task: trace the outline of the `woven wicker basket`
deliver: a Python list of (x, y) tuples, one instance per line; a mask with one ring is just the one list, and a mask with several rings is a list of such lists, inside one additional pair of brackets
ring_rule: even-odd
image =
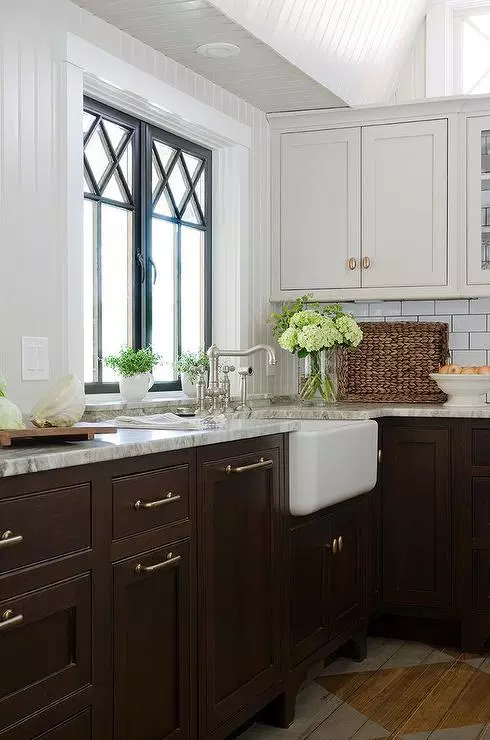
[(387, 323), (362, 323), (364, 337), (359, 347), (353, 350), (341, 349), (338, 354), (337, 363), (338, 385), (338, 400), (355, 402), (430, 403), (443, 403), (447, 398), (429, 377), (429, 373), (436, 371), (440, 365), (445, 364), (449, 358), (448, 341), (448, 325), (444, 323), (425, 323), (409, 322)]

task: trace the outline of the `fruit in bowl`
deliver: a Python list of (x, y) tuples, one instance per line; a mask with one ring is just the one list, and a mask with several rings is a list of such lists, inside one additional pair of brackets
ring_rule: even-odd
[(441, 367), (437, 373), (430, 374), (431, 379), (435, 381), (438, 386), (448, 397), (445, 406), (477, 407), (486, 404), (486, 396), (490, 391), (490, 366), (459, 366), (455, 364), (448, 364)]

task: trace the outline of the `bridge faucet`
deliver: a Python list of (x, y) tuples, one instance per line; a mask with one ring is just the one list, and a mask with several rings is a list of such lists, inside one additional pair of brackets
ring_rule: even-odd
[[(241, 350), (229, 350), (219, 349), (216, 344), (212, 344), (207, 353), (210, 361), (209, 385), (205, 394), (211, 398), (211, 405), (210, 414), (221, 413), (218, 402), (220, 397), (226, 395), (226, 390), (220, 387), (219, 376), (219, 358), (224, 356), (227, 357), (243, 357), (250, 356), (259, 352), (264, 352), (267, 354), (268, 368), (271, 369), (275, 367), (276, 363), (276, 359), (274, 349), (270, 346), (266, 344), (259, 344), (247, 349)], [(224, 405), (226, 409), (227, 404), (225, 399)]]

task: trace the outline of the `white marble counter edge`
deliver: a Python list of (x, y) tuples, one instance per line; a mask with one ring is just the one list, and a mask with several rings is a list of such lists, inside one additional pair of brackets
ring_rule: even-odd
[(429, 404), (408, 405), (388, 404), (384, 405), (344, 404), (339, 403), (328, 406), (302, 406), (298, 405), (284, 406), (273, 404), (266, 408), (253, 409), (249, 416), (251, 420), (256, 419), (327, 420), (363, 420), (393, 417), (436, 418), (455, 418), (490, 419), (490, 404), (478, 407), (447, 407), (443, 405)]
[(9, 448), (0, 451), (0, 478), (24, 474), (94, 463), (209, 445), (295, 431), (299, 425), (292, 420), (256, 420), (250, 419), (245, 422), (235, 421), (228, 426), (213, 430), (189, 431), (137, 430), (120, 430), (117, 441), (113, 439), (113, 435), (103, 435), (90, 442), (77, 442), (49, 447)]

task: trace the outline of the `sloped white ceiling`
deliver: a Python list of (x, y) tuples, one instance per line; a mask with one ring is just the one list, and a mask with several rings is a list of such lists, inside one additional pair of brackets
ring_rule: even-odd
[(277, 51), (281, 55), (351, 105), (384, 102), (390, 95), (393, 82), (411, 41), (425, 13), (430, 0), (209, 0), (213, 5)]

